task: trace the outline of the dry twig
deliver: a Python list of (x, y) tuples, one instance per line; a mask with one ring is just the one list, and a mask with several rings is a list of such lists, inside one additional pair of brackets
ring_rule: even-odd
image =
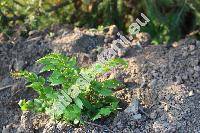
[(1, 91), (8, 88), (12, 87), (14, 85), (9, 85), (7, 86), (1, 87), (0, 90)]

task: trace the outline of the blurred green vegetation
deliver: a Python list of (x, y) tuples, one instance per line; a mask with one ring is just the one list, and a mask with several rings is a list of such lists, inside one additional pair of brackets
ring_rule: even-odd
[[(110, 25), (114, 24), (118, 26), (120, 30), (122, 30), (127, 33), (129, 25), (134, 22), (136, 18), (140, 17), (140, 13), (144, 13), (151, 20), (149, 24), (141, 29), (144, 31), (150, 33), (153, 39), (154, 44), (164, 43), (168, 43), (177, 40), (184, 37), (190, 33), (194, 31), (199, 30), (200, 26), (200, 0), (134, 0), (50, 0), (4, 0), (0, 2), (0, 32), (12, 33), (12, 30), (19, 26), (23, 25), (27, 31), (35, 29), (43, 29), (53, 24), (71, 24), (75, 26), (83, 27), (96, 28)], [(199, 37), (199, 32), (197, 32), (196, 37)]]

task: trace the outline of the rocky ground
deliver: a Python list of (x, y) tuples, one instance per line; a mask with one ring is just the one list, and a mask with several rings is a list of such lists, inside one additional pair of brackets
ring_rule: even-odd
[[(79, 65), (84, 66), (91, 64), (97, 60), (97, 55), (104, 49), (111, 47), (111, 41), (117, 39), (116, 34), (118, 30), (115, 26), (111, 26), (102, 31), (74, 28), (66, 27), (54, 27), (42, 32), (34, 31), (30, 31), (27, 39), (19, 37), (6, 41), (0, 38), (1, 42), (0, 47), (0, 132), (7, 133), (18, 132), (27, 133), (40, 132), (44, 133), (79, 132), (92, 132), (141, 133), (161, 133), (171, 133), (175, 132), (186, 133), (200, 133), (200, 46), (200, 42), (190, 39), (185, 39), (175, 43), (170, 48), (163, 45), (158, 46), (154, 46), (144, 43), (140, 49), (135, 46), (127, 48), (120, 56), (129, 62), (128, 68), (123, 70), (117, 69), (110, 72), (108, 76), (114, 77), (124, 82), (125, 87), (120, 89), (115, 92), (117, 97), (121, 99), (121, 104), (122, 108), (116, 116), (112, 116), (105, 120), (101, 120), (94, 123), (89, 122), (84, 126), (76, 127), (60, 123), (51, 122), (47, 116), (43, 114), (33, 114), (30, 112), (21, 112), (17, 103), (21, 99), (31, 99), (36, 94), (32, 90), (25, 88), (24, 81), (11, 78), (10, 72), (24, 69), (36, 72), (39, 72), (41, 66), (33, 62), (51, 52), (59, 52), (69, 56), (73, 55), (78, 57)], [(145, 38), (136, 38), (134, 41), (138, 40), (148, 42)]]

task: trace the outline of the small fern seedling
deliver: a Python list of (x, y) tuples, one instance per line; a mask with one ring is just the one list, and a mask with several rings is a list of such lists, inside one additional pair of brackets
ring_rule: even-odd
[(77, 66), (76, 59), (67, 57), (61, 54), (57, 54), (53, 53), (45, 56), (36, 62), (43, 64), (43, 68), (41, 69), (40, 73), (48, 73), (49, 76), (41, 76), (31, 72), (25, 71), (14, 73), (15, 76), (25, 78), (27, 81), (27, 87), (34, 89), (38, 93), (38, 97), (32, 100), (21, 100), (19, 103), (22, 111), (29, 110), (36, 112), (43, 112), (47, 114), (52, 118), (61, 121), (73, 122), (73, 123), (77, 124), (82, 121), (81, 117), (88, 118), (91, 120), (95, 120), (104, 117), (108, 116), (117, 110), (119, 101), (113, 94), (113, 90), (122, 84), (119, 81), (112, 79), (101, 81), (103, 82), (98, 81), (96, 77), (101, 75), (120, 65), (126, 65), (125, 61), (121, 59), (112, 59), (103, 63), (94, 63), (91, 67), (87, 68), (80, 68)]

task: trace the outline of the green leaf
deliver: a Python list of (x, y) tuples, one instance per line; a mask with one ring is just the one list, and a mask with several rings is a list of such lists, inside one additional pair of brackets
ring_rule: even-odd
[(34, 106), (39, 107), (41, 107), (43, 102), (42, 100), (38, 99), (34, 99)]
[(50, 83), (51, 81), (51, 85), (54, 86), (62, 84), (65, 82), (65, 77), (60, 77), (56, 79), (54, 79), (50, 78), (49, 81)]
[(40, 76), (38, 78), (38, 82), (40, 82), (43, 86), (45, 83), (45, 78), (44, 78)]
[(76, 82), (76, 86), (81, 90), (87, 90), (85, 89), (89, 88), (90, 84), (90, 82), (89, 82), (84, 78), (81, 77), (77, 79)]
[(82, 109), (83, 109), (83, 104), (80, 98), (75, 98), (74, 101), (79, 108)]
[(103, 69), (102, 64), (98, 63), (97, 62), (94, 66), (93, 71), (94, 69), (97, 73), (101, 73), (104, 72)]
[(106, 116), (110, 115), (111, 111), (112, 112), (110, 108), (101, 108), (97, 114), (93, 117), (93, 121), (102, 117), (102, 116)]
[(100, 118), (101, 118), (101, 114), (97, 113), (99, 114), (97, 114), (91, 119), (94, 121)]
[(112, 95), (113, 91), (112, 93), (112, 90), (106, 89), (101, 89), (100, 88), (99, 93), (104, 96), (108, 96)]
[(49, 64), (49, 65), (44, 66), (40, 71), (40, 73), (48, 71), (55, 70), (56, 69), (54, 65)]
[(85, 98), (81, 98), (83, 105), (85, 108), (93, 112), (95, 112), (96, 111), (94, 106)]
[(50, 94), (54, 93), (54, 91), (52, 87), (44, 87), (43, 90), (44, 94), (47, 94), (45, 95)]
[[(45, 56), (44, 57), (39, 59), (37, 62), (40, 63), (44, 63), (42, 62), (47, 60), (47, 62), (49, 58), (51, 61), (58, 60), (64, 62), (68, 60), (68, 57), (65, 56), (61, 54), (57, 53), (53, 53), (49, 54)], [(46, 62), (45, 61), (45, 63), (46, 63)]]
[(61, 93), (68, 102), (72, 102), (72, 98), (69, 96), (65, 90), (61, 90)]
[(118, 106), (119, 102), (118, 101), (116, 102), (111, 102), (111, 106), (112, 110), (116, 110)]
[(76, 124), (78, 124), (80, 121), (77, 119), (75, 119), (73, 123)]
[(73, 121), (75, 120), (77, 120), (75, 121), (80, 120), (81, 110), (78, 106), (74, 105), (71, 105), (67, 107), (64, 112), (63, 116), (64, 120), (71, 121), (75, 122)]
[(111, 59), (107, 61), (103, 62), (105, 63), (100, 63), (98, 62), (93, 65), (91, 65), (93, 66), (86, 71), (92, 71), (95, 75), (100, 74), (102, 74), (111, 70), (116, 67), (120, 65), (122, 65), (126, 67), (128, 66), (128, 62), (120, 58), (114, 58), (116, 59)]
[(109, 103), (115, 102), (119, 102), (117, 98), (112, 96), (107, 96), (109, 97), (105, 97), (105, 101), (107, 101)]
[(79, 89), (80, 88), (75, 85), (71, 85), (73, 86), (69, 88), (68, 91), (68, 95), (73, 98), (76, 98), (81, 92), (81, 90)]
[(66, 80), (64, 76), (58, 71), (54, 71), (50, 77), (49, 77), (48, 81), (51, 82), (52, 87), (53, 86), (65, 83)]
[(103, 88), (107, 88), (114, 89), (122, 85), (122, 83), (114, 79), (110, 79), (112, 80), (106, 80), (102, 82), (103, 86)]
[(52, 109), (51, 107), (48, 111), (47, 109), (48, 113), (50, 113), (50, 115), (52, 115), (58, 118), (59, 118), (63, 115), (65, 110), (66, 110), (66, 107), (59, 101), (55, 101), (52, 106)]
[(110, 108), (101, 108), (99, 112), (99, 114), (104, 115), (102, 116), (106, 116), (110, 114), (111, 112)]
[(53, 100), (57, 98), (57, 92), (52, 89), (54, 88), (47, 86), (49, 87), (46, 87), (42, 88), (42, 91), (48, 100), (49, 102), (49, 100)]
[(21, 108), (22, 111), (27, 111), (28, 109), (28, 105), (25, 100), (20, 100), (19, 103), (18, 103)]
[(18, 103), (21, 108), (22, 111), (26, 111), (30, 109), (33, 109), (34, 105), (33, 101), (27, 100), (29, 101), (24, 100), (20, 100), (19, 103)]
[(119, 65), (124, 65), (122, 66), (128, 67), (128, 62), (121, 58), (115, 58), (113, 59), (112, 59), (106, 62), (106, 66), (107, 65), (111, 67), (115, 67)]
[(77, 62), (75, 57), (72, 57), (72, 59), (71, 57), (67, 63), (69, 64), (67, 66), (73, 67), (77, 65)]
[(62, 103), (63, 106), (68, 107), (66, 106), (70, 105), (71, 102), (66, 100), (64, 96), (62, 95), (58, 95), (58, 99), (59, 101), (58, 102)]
[(90, 69), (81, 69), (81, 70), (80, 74), (82, 78), (83, 78), (89, 83), (93, 80), (94, 80), (96, 75), (95, 72)]
[(25, 79), (29, 81), (27, 82), (33, 82), (37, 81), (38, 77), (35, 73), (33, 73), (26, 71), (21, 71), (19, 72), (13, 73), (13, 75), (18, 77), (22, 77), (27, 78)]
[(38, 92), (40, 93), (40, 91), (43, 86), (44, 85), (40, 82), (35, 82), (29, 85), (27, 85), (27, 87), (31, 87), (32, 88)]

